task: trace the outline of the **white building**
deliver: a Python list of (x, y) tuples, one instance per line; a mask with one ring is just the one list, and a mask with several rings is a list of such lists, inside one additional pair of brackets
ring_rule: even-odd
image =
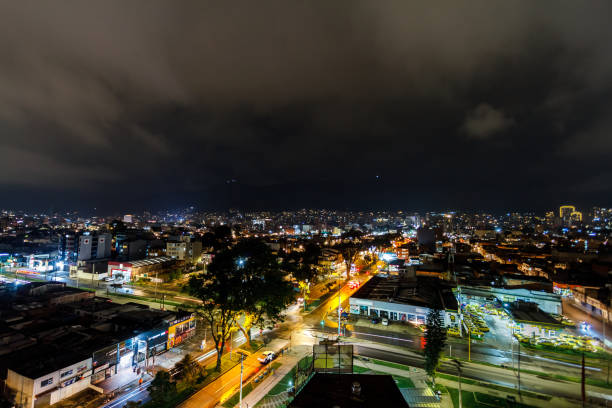
[(47, 406), (55, 403), (87, 388), (90, 384), (92, 364), (92, 357), (87, 358), (72, 356), (67, 352), (66, 356), (57, 356), (57, 358), (47, 358), (45, 362), (37, 361), (19, 362), (8, 368), (6, 385), (16, 393), (15, 398), (16, 404), (23, 407)]
[(458, 305), (456, 298), (450, 287), (444, 286), (443, 281), (437, 278), (421, 277), (408, 279), (400, 277), (394, 277), (384, 278), (376, 276), (364, 284), (349, 300), (351, 314), (366, 316), (375, 316), (389, 319), (391, 321), (409, 322), (415, 324), (424, 324), (432, 304), (437, 304), (442, 311), (443, 320), (445, 327), (457, 327), (459, 322)]

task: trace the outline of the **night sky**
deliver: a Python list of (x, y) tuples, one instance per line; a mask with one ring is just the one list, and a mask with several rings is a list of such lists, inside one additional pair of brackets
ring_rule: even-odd
[(0, 208), (37, 210), (64, 209), (126, 211), (194, 206), (201, 208), (303, 208), (440, 210), (546, 210), (568, 201), (580, 205), (612, 206), (612, 1), (438, 1), (434, 2), (340, 1), (59, 1), (3, 1), (0, 5)]

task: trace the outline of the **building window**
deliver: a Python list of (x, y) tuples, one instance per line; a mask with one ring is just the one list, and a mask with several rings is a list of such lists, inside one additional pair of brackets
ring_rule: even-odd
[(72, 368), (71, 370), (66, 371), (62, 373), (61, 373), (60, 377), (63, 378), (72, 374), (73, 372)]
[(41, 381), (41, 387), (44, 387), (53, 383), (53, 378), (52, 377), (45, 380)]
[(380, 313), (380, 317), (383, 318), (388, 318), (389, 316), (388, 312), (383, 310), (381, 310)]

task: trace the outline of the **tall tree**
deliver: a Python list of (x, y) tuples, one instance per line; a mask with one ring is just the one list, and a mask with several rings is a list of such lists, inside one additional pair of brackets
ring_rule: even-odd
[(436, 370), (439, 364), (441, 354), (445, 344), (446, 336), (446, 331), (444, 327), (441, 315), (441, 311), (439, 307), (435, 306), (429, 312), (426, 319), (425, 346), (425, 370), (435, 383)]
[(243, 281), (239, 266), (239, 261), (235, 259), (232, 249), (226, 249), (217, 254), (204, 272), (191, 276), (188, 285), (189, 293), (204, 302), (195, 309), (210, 328), (215, 348), (217, 352), (217, 359), (216, 370), (221, 371), (221, 362), (226, 342), (229, 338), (233, 328), (244, 307)]
[(265, 243), (256, 239), (246, 239), (240, 241), (233, 247), (217, 254), (205, 272), (191, 278), (189, 282), (190, 293), (204, 302), (198, 308), (198, 312), (210, 327), (217, 354), (217, 370), (221, 370), (221, 360), (226, 343), (232, 332), (237, 327), (244, 332), (246, 339), (250, 342), (250, 330), (253, 326), (263, 324), (264, 320), (277, 321), (281, 319), (282, 312), (291, 299), (293, 293), (291, 285), (284, 277), (277, 259)]
[(260, 240), (249, 239), (242, 241), (234, 247), (234, 256), (239, 260), (244, 260), (241, 267), (243, 278), (243, 291), (244, 303), (243, 312), (244, 318), (237, 320), (236, 324), (243, 333), (250, 346), (250, 329), (255, 326), (263, 327), (264, 322), (275, 323), (283, 319), (282, 313), (286, 307), (293, 299), (294, 292), (291, 284), (286, 278), (286, 274), (281, 268), (277, 258), (266, 244)]
[(164, 370), (161, 370), (157, 372), (155, 377), (148, 388), (149, 394), (154, 404), (159, 406), (163, 406), (173, 398), (177, 394), (176, 383), (172, 381), (169, 372)]
[(177, 371), (177, 378), (191, 385), (195, 383), (198, 378), (202, 373), (202, 368), (194, 358), (190, 354), (186, 354), (180, 361), (175, 364), (175, 368)]
[(342, 235), (342, 242), (336, 246), (343, 258), (344, 262), (346, 266), (346, 276), (347, 280), (350, 280), (350, 273), (351, 267), (354, 262), (356, 257), (360, 251), (362, 246), (361, 239), (363, 235), (360, 231), (356, 230), (350, 230)]

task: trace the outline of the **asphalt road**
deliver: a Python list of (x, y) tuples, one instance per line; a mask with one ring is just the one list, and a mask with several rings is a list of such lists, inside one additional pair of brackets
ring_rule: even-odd
[[(521, 376), (521, 390), (525, 390), (545, 394), (557, 396), (568, 399), (581, 400), (581, 385), (578, 383), (559, 381), (554, 381), (536, 376), (522, 373)], [(514, 372), (504, 369), (476, 364), (464, 363), (463, 372), (463, 377), (487, 382), (511, 388), (517, 388), (518, 380)], [(355, 345), (355, 353), (361, 356), (399, 363), (417, 367), (423, 367), (424, 363), (424, 358), (420, 356), (414, 356), (401, 354), (362, 345)], [(443, 362), (437, 371), (453, 375), (458, 375), (456, 368), (451, 362)], [(594, 397), (601, 394), (595, 391), (588, 391), (592, 387), (587, 386), (587, 395)]]

